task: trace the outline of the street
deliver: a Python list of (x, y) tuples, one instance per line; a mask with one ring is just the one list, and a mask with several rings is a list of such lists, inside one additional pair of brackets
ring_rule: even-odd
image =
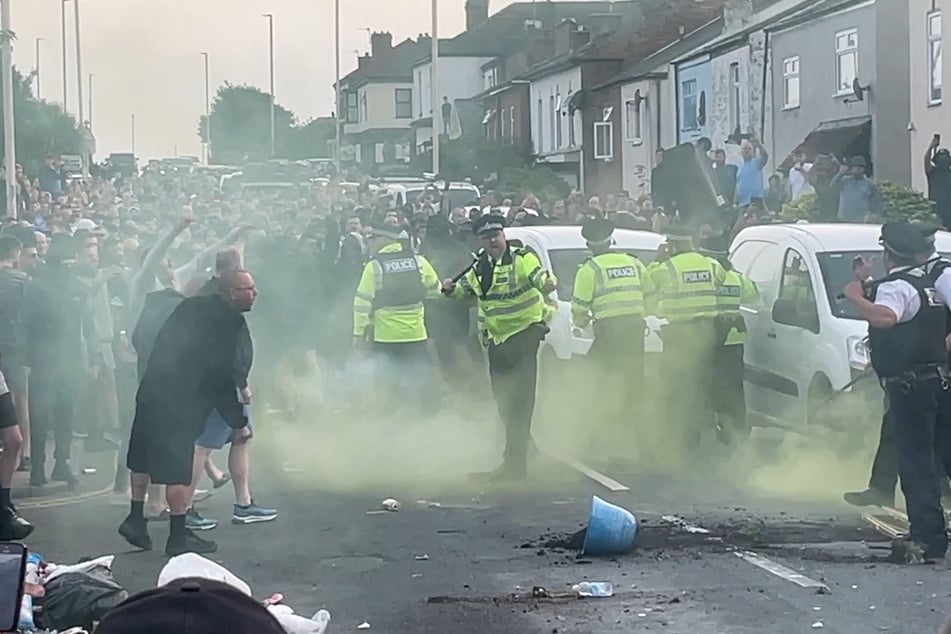
[[(353, 631), (365, 621), (377, 632), (404, 633), (486, 632), (519, 634), (657, 631), (699, 634), (826, 631), (847, 634), (872, 631), (935, 632), (948, 611), (949, 590), (935, 567), (905, 567), (883, 562), (887, 542), (860, 519), (862, 514), (838, 501), (841, 487), (861, 485), (865, 475), (861, 459), (854, 466), (815, 459), (811, 474), (788, 472), (784, 488), (770, 474), (779, 445), (789, 441), (775, 432), (756, 431), (750, 450), (766, 459), (765, 467), (734, 478), (711, 443), (693, 472), (649, 473), (619, 461), (585, 467), (588, 475), (544, 454), (545, 437), (537, 438), (543, 452), (535, 457), (530, 484), (490, 487), (466, 474), (494, 466), (492, 443), (473, 443), (478, 427), (442, 420), (439, 433), (425, 426), (385, 427), (372, 434), (340, 427), (318, 431), (297, 424), (279, 425), (260, 431), (252, 481), (257, 499), (282, 511), (276, 522), (249, 526), (230, 525), (231, 493), (226, 487), (198, 508), (205, 516), (222, 520), (218, 528), (202, 535), (219, 541), (214, 559), (248, 582), (258, 599), (280, 591), (295, 610), (307, 616), (324, 607), (332, 613), (331, 632)], [(154, 585), (165, 560), (161, 552), (168, 527), (151, 524), (156, 551), (133, 554), (114, 530), (128, 509), (106, 494), (70, 504), (23, 502), (23, 511), (38, 527), (29, 544), (49, 561), (71, 563), (83, 557), (115, 553), (115, 576), (131, 593)], [(560, 544), (585, 524), (594, 494), (630, 510), (639, 518), (638, 551), (615, 559), (581, 559)], [(610, 581), (616, 590), (614, 597), (581, 599), (561, 596), (582, 580)], [(390, 496), (402, 501), (399, 512), (383, 512), (380, 502)], [(363, 437), (359, 452), (341, 439)]]

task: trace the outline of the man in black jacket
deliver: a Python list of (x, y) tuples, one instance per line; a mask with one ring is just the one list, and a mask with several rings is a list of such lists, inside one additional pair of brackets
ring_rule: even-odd
[(220, 278), (218, 295), (188, 298), (182, 301), (162, 327), (149, 356), (136, 399), (136, 412), (129, 445), (127, 465), (131, 472), (131, 511), (118, 530), (130, 544), (147, 551), (152, 547), (143, 511), (146, 488), (149, 482), (166, 485), (166, 495), (170, 510), (170, 533), (165, 551), (170, 557), (187, 552), (211, 553), (217, 549), (216, 543), (199, 538), (187, 528), (185, 514), (188, 508), (195, 442), (204, 430), (207, 417), (215, 409), (241, 438), (249, 436), (247, 413), (239, 400), (235, 374), (235, 352), (242, 328), (246, 328), (244, 313), (252, 309), (257, 292), (251, 275), (241, 270), (228, 272)]

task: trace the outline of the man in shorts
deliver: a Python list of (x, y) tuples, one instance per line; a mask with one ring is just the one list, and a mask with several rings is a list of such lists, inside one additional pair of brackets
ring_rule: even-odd
[(13, 397), (2, 372), (0, 372), (0, 444), (3, 448), (0, 458), (0, 541), (18, 541), (24, 539), (33, 532), (33, 527), (28, 521), (21, 517), (11, 503), (11, 492), (12, 482), (23, 440), (18, 423)]
[(131, 544), (144, 550), (153, 548), (143, 511), (145, 493), (149, 482), (165, 485), (170, 512), (170, 532), (165, 551), (169, 557), (186, 552), (211, 553), (217, 550), (216, 543), (199, 537), (186, 527), (186, 513), (189, 507), (196, 440), (201, 436), (211, 411), (217, 411), (239, 438), (251, 436), (245, 411), (237, 397), (238, 387), (235, 375), (235, 353), (242, 330), (248, 329), (243, 313), (250, 311), (258, 294), (249, 273), (239, 270), (222, 275), (217, 295), (193, 297), (183, 300), (162, 327), (149, 357), (136, 399), (136, 412), (130, 437), (127, 465), (131, 472), (131, 512), (119, 527), (119, 533)]

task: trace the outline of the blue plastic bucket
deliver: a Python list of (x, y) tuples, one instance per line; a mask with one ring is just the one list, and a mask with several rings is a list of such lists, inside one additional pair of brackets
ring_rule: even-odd
[(633, 549), (637, 530), (637, 521), (633, 514), (625, 509), (607, 502), (593, 495), (591, 510), (582, 551), (582, 555), (597, 556), (608, 556), (628, 553)]

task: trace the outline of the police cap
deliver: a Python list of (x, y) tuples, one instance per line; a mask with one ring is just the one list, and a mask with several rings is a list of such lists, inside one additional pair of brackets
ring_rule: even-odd
[(879, 242), (888, 251), (900, 257), (913, 257), (920, 254), (930, 252), (932, 247), (924, 232), (920, 227), (907, 222), (890, 222), (883, 225)]
[(481, 216), (473, 222), (472, 227), (474, 233), (481, 236), (492, 232), (504, 230), (506, 223), (505, 218), (499, 214), (492, 213)]
[(380, 237), (395, 240), (405, 239), (408, 235), (403, 231), (401, 227), (385, 223), (380, 222), (371, 224), (371, 237)]
[(582, 237), (590, 244), (601, 244), (609, 242), (615, 228), (615, 224), (611, 220), (603, 218), (587, 218), (583, 224), (581, 232)]
[(934, 250), (935, 239), (935, 235), (941, 228), (939, 226), (923, 222), (912, 222), (912, 224), (920, 230), (930, 248), (929, 253)]

